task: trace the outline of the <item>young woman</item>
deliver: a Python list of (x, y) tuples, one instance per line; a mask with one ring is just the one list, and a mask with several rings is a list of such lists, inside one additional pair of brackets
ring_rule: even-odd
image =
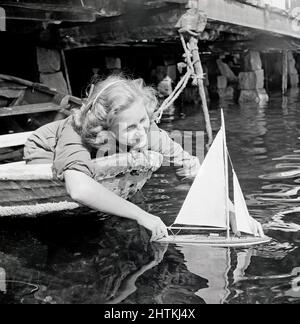
[(158, 128), (154, 121), (154, 113), (157, 108), (157, 101), (155, 91), (151, 88), (146, 86), (139, 80), (132, 80), (117, 76), (113, 76), (95, 85), (94, 89), (81, 108), (67, 119), (49, 124), (39, 129), (30, 137), (25, 146), (24, 157), (28, 164), (53, 163), (53, 168), (57, 177), (65, 181), (66, 188), (68, 193), (74, 201), (99, 211), (134, 220), (152, 232), (151, 240), (156, 240), (168, 235), (167, 228), (160, 218), (146, 212), (137, 206), (121, 198), (94, 180), (95, 172), (91, 162), (94, 157), (101, 155), (109, 154), (112, 148), (118, 147), (119, 152), (151, 150), (163, 154), (165, 158), (182, 168), (177, 172), (184, 177), (195, 177), (200, 166), (199, 160), (183, 150), (181, 146), (171, 140), (167, 133)]

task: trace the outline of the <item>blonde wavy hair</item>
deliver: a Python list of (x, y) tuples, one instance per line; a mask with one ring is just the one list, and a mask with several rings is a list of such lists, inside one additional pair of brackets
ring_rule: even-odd
[(73, 127), (81, 137), (84, 144), (89, 147), (98, 149), (104, 144), (106, 144), (111, 136), (110, 129), (113, 124), (117, 115), (121, 112), (127, 109), (134, 103), (141, 100), (147, 112), (151, 122), (153, 122), (155, 117), (155, 112), (158, 106), (158, 102), (155, 90), (151, 87), (146, 87), (142, 79), (134, 80), (119, 76), (110, 76), (107, 79), (100, 81), (92, 87), (89, 95), (81, 109), (74, 112), (73, 117)]

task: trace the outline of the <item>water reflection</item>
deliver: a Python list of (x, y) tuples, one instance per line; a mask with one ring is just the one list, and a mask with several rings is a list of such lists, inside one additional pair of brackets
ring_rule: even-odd
[[(189, 271), (199, 276), (206, 277), (210, 283), (207, 288), (199, 290), (196, 294), (203, 299), (208, 304), (223, 304), (232, 293), (229, 287), (236, 284), (240, 279), (244, 277), (246, 271), (250, 264), (253, 251), (252, 249), (239, 251), (222, 248), (204, 247), (183, 245), (178, 247), (184, 255), (187, 266)], [(240, 293), (236, 291), (236, 296)]]
[[(206, 303), (300, 303), (299, 281), (300, 253), (300, 209), (298, 205), (300, 186), (300, 126), (299, 93), (292, 93), (286, 98), (282, 99), (281, 95), (272, 95), (269, 105), (249, 105), (241, 107), (229, 101), (221, 103), (225, 111), (229, 150), (249, 206), (250, 213), (264, 224), (266, 234), (275, 239), (270, 244), (250, 249), (222, 249), (191, 246), (162, 246), (149, 243), (149, 234), (134, 223), (115, 218), (99, 220), (98, 215), (77, 215), (70, 218), (63, 218), (59, 215), (52, 215), (43, 219), (27, 221), (1, 221), (0, 242), (0, 303), (111, 303), (197, 304)], [(150, 212), (161, 217), (167, 225), (172, 224), (181, 207), (190, 187), (191, 182), (181, 182), (170, 168), (162, 168), (149, 182), (137, 202)], [(172, 122), (165, 127), (170, 130), (200, 130), (205, 128), (200, 112), (186, 119)], [(212, 125), (215, 132), (220, 128), (220, 114), (218, 109), (212, 113)]]
[[(7, 244), (0, 247), (1, 286), (0, 303), (6, 303), (10, 295), (10, 303), (48, 303), (53, 304), (60, 303), (107, 303), (111, 304), (120, 303), (200, 303), (204, 302), (193, 293), (207, 285), (207, 280), (196, 276), (189, 272), (184, 263), (183, 255), (172, 246), (150, 243), (148, 233), (133, 222), (123, 221), (116, 218), (110, 218), (103, 223), (99, 223), (95, 229), (95, 219), (89, 221), (90, 225), (79, 223), (71, 228), (74, 232), (68, 234), (67, 229), (70, 225), (70, 220), (66, 220), (62, 223), (57, 220), (47, 226), (49, 233), (55, 233), (55, 237), (47, 237), (46, 233), (35, 233), (31, 231), (20, 233), (16, 231), (14, 235), (6, 234), (1, 240)], [(95, 230), (87, 237), (83, 237), (84, 230), (93, 224)], [(36, 292), (32, 289), (36, 284), (38, 288)], [(38, 229), (43, 228), (44, 224), (39, 224)], [(57, 224), (61, 229), (55, 231)], [(82, 242), (77, 242), (79, 236)], [(34, 242), (31, 246), (30, 240)]]

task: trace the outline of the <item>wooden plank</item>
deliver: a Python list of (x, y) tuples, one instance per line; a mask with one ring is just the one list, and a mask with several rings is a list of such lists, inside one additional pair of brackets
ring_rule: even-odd
[(59, 4), (55, 3), (56, 4), (45, 3), (44, 1), (38, 2), (19, 2), (3, 1), (1, 4), (2, 7), (7, 7), (22, 8), (32, 10), (50, 11), (59, 12), (64, 12), (68, 13), (72, 11), (79, 14), (84, 12), (95, 13), (97, 12), (90, 7), (84, 7), (81, 5), (76, 5), (72, 4), (72, 5)]
[[(110, 156), (93, 160), (96, 174), (95, 180), (102, 181), (105, 179), (113, 179), (120, 174), (124, 175), (126, 173), (131, 174), (132, 171), (136, 171), (140, 174), (148, 174), (157, 170), (161, 165), (163, 160), (161, 155), (158, 153), (149, 151), (146, 153), (140, 153), (135, 155), (124, 153)], [(20, 163), (13, 163), (5, 164), (0, 166), (0, 181), (7, 180), (15, 181), (38, 180), (53, 180), (52, 168), (52, 164), (32, 165), (28, 165), (24, 162)]]
[(80, 8), (76, 11), (71, 5), (69, 8), (65, 7), (59, 7), (54, 10), (55, 6), (42, 4), (36, 4), (38, 5), (31, 4), (25, 5), (27, 4), (11, 3), (0, 4), (2, 5), (6, 12), (6, 20), (17, 20), (44, 21), (55, 21), (78, 22), (94, 22), (96, 19), (96, 11), (86, 8)]
[(42, 103), (27, 105), (10, 107), (0, 108), (0, 117), (15, 116), (20, 115), (31, 114), (47, 112), (54, 111), (59, 111), (63, 109), (67, 109), (69, 107), (67, 106), (62, 106), (49, 102), (47, 103)]
[(40, 83), (36, 83), (23, 79), (16, 77), (10, 75), (0, 74), (0, 83), (4, 84), (4, 86), (9, 87), (12, 89), (24, 89), (29, 88), (33, 91), (39, 91), (43, 93), (54, 96), (58, 94), (58, 92), (52, 89), (51, 89), (44, 84)]
[(0, 152), (0, 162), (4, 161), (21, 160), (23, 157), (23, 149), (19, 149), (14, 151), (13, 151), (2, 154)]
[(15, 99), (20, 97), (24, 92), (24, 90), (7, 89), (1, 88), (0, 86), (0, 96), (11, 99)]
[[(25, 166), (26, 164), (26, 162), (25, 161), (21, 161), (19, 162), (9, 163), (10, 168), (13, 168), (21, 166)], [(0, 170), (7, 170), (8, 166), (8, 164), (3, 164), (1, 165), (0, 163)]]
[(18, 106), (22, 104), (20, 103), (22, 103), (26, 93), (26, 90), (23, 90), (18, 97), (14, 100), (13, 101), (10, 105), (10, 107), (14, 106)]
[(0, 136), (0, 148), (4, 148), (11, 147), (20, 146), (24, 145), (27, 140), (32, 133), (33, 132), (25, 132), (23, 133), (19, 133), (7, 135), (4, 135)]
[(34, 165), (19, 164), (16, 168), (16, 164), (7, 164), (1, 166), (0, 171), (0, 181), (20, 181), (43, 180), (53, 180), (52, 164)]
[(266, 12), (267, 9), (245, 3), (240, 3), (239, 1), (217, 0), (198, 0), (198, 8), (206, 13), (209, 19), (212, 20), (224, 23), (231, 24), (263, 31), (275, 34), (283, 35), (300, 39), (300, 32), (293, 26), (300, 18), (290, 17), (280, 12), (274, 11), (275, 10)]
[(167, 6), (155, 9), (145, 9), (133, 12), (129, 12), (113, 19), (98, 19), (95, 23), (74, 27), (59, 28), (60, 35), (64, 40), (64, 49), (70, 49), (107, 44), (114, 45), (112, 44), (136, 43), (145, 40), (151, 41), (164, 40), (166, 39), (171, 40), (179, 39), (178, 31), (175, 27), (179, 19), (186, 11), (185, 6), (176, 3), (172, 3)]
[[(46, 85), (40, 83), (36, 83), (20, 78), (4, 74), (0, 74), (0, 80), (8, 82), (11, 82), (19, 84), (26, 87), (31, 87), (35, 88), (39, 90), (46, 91), (50, 91), (51, 95), (52, 94), (56, 92), (50, 90)], [(20, 89), (24, 89), (23, 87)], [(18, 87), (17, 89), (19, 89)]]

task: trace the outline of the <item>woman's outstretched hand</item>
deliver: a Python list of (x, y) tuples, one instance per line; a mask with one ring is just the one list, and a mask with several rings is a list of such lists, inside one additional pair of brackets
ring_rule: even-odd
[(254, 219), (253, 218), (252, 224), (254, 231), (256, 237), (263, 237), (265, 236), (263, 228), (261, 223), (260, 223)]
[(184, 161), (183, 167), (177, 170), (176, 173), (179, 177), (183, 178), (183, 180), (188, 179), (194, 179), (197, 175), (200, 169), (201, 165), (199, 160), (197, 157), (193, 157), (189, 160)]
[(138, 220), (138, 224), (142, 226), (151, 231), (152, 235), (150, 241), (156, 241), (165, 237), (168, 237), (168, 231), (166, 226), (162, 221), (160, 218), (150, 214), (146, 214)]

